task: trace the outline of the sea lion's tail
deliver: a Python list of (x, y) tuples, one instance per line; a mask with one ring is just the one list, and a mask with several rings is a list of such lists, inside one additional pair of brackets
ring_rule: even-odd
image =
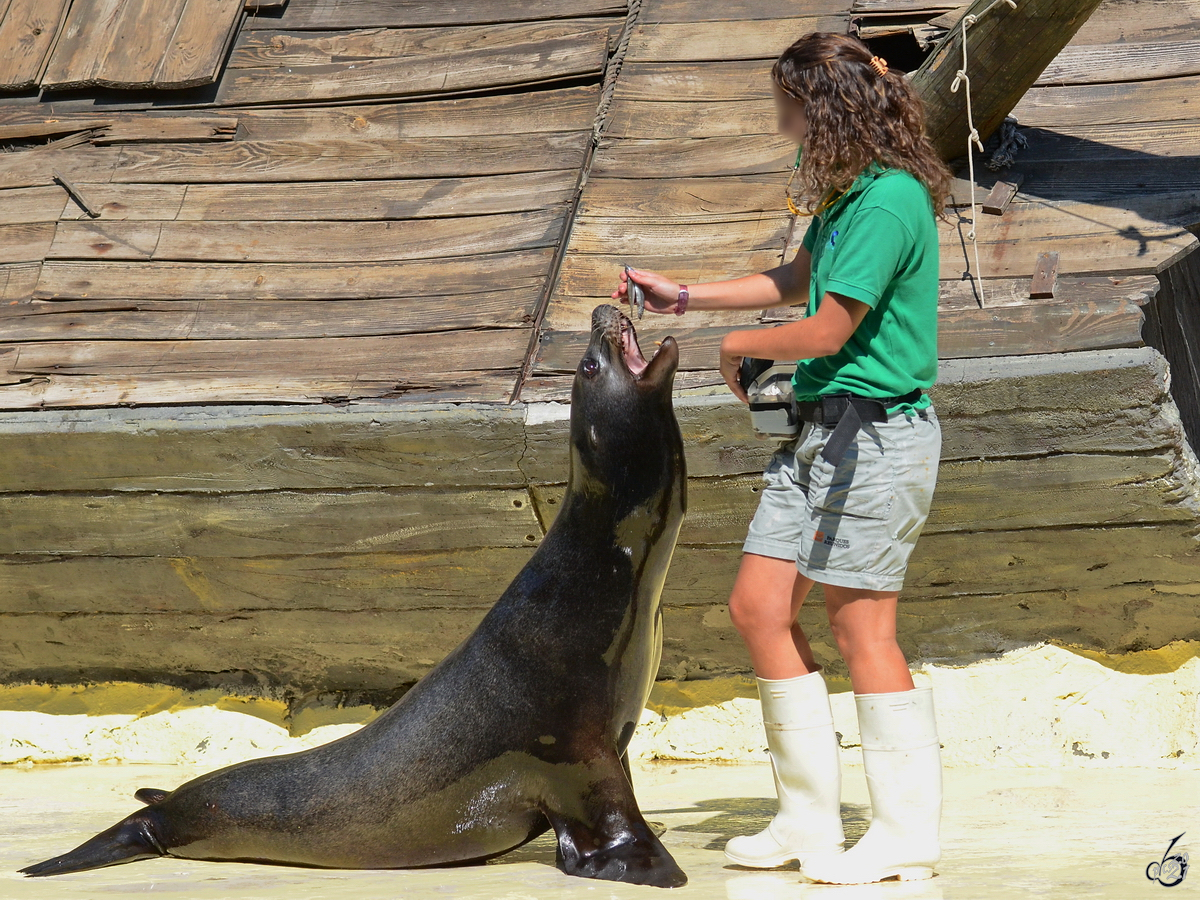
[(21, 869), (20, 872), (28, 876), (50, 876), (82, 871), (166, 855), (154, 833), (155, 822), (146, 810), (141, 810), (92, 838), (70, 852)]

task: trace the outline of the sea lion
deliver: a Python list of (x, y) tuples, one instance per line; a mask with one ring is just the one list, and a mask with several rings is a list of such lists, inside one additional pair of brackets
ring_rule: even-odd
[(70, 852), (20, 870), (31, 877), (69, 873), (158, 856), (343, 868), (398, 868), (482, 861), (516, 848), (553, 827), (557, 838), (556, 865), (570, 875), (667, 887), (682, 886), (688, 879), (639, 812), (629, 776), (627, 748), (657, 672), (663, 643), (660, 595), (686, 506), (684, 446), (671, 402), (679, 348), (669, 336), (648, 363), (640, 351), (631, 321), (609, 304), (593, 312), (591, 340), (574, 376), (571, 408), (569, 482), (558, 516), (535, 553), (472, 633), (379, 718), (346, 737), (304, 752), (247, 761), (203, 775), (171, 791), (143, 787), (134, 796), (149, 804)]

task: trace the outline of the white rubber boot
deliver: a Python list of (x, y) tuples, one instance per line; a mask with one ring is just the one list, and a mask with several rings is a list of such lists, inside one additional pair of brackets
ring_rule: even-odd
[(807, 880), (844, 884), (870, 883), (894, 876), (904, 881), (930, 878), (941, 855), (939, 839), (942, 795), (942, 769), (931, 687), (919, 687), (903, 692), (855, 694), (865, 772), (872, 808), (872, 819), (866, 834), (845, 853), (810, 858), (802, 864), (802, 874)]
[(780, 809), (764, 831), (754, 835), (733, 837), (726, 845), (725, 854), (733, 863), (754, 868), (773, 868), (815, 853), (825, 854), (843, 852), (844, 834), (840, 812), (841, 778), (840, 748), (834, 728), (827, 686), (820, 669), (791, 679), (757, 679), (767, 740)]

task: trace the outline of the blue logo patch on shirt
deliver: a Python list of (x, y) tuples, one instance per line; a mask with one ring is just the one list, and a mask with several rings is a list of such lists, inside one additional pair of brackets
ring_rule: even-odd
[(835, 247), (835, 240), (839, 233), (836, 229), (831, 232), (829, 243), (829, 247), (834, 250)]

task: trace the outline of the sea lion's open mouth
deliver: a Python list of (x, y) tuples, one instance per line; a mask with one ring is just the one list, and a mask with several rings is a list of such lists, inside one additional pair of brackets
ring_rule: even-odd
[[(592, 320), (592, 350), (608, 360), (610, 366), (615, 366), (618, 358), (633, 379), (640, 382), (649, 379), (658, 382), (661, 378), (661, 372), (669, 371), (673, 374), (677, 365), (677, 349), (674, 340), (669, 337), (664, 339), (649, 360), (642, 353), (632, 321), (613, 305), (605, 304), (594, 308)], [(663, 350), (670, 351), (664, 355)]]
[(649, 364), (641, 352), (634, 327), (629, 318), (621, 313), (620, 318), (620, 332), (619, 341), (625, 363), (630, 372), (636, 377), (640, 377)]

